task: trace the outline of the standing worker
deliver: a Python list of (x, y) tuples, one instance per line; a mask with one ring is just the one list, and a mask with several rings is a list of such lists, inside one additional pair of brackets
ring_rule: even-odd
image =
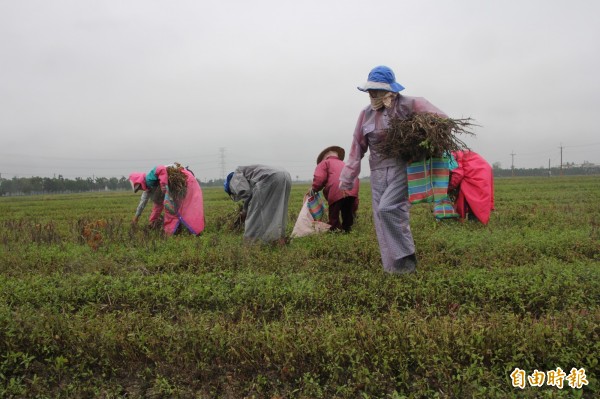
[(348, 191), (339, 189), (339, 176), (345, 165), (343, 161), (345, 156), (345, 150), (338, 146), (331, 146), (324, 149), (317, 158), (317, 166), (315, 170), (312, 185), (312, 191), (317, 192), (322, 190), (328, 203), (329, 211), (328, 210), (330, 230), (343, 230), (345, 233), (350, 231), (354, 222), (354, 215), (358, 207), (359, 183), (358, 177), (355, 180), (352, 189)]
[(398, 93), (405, 88), (397, 83), (394, 72), (388, 66), (377, 66), (370, 71), (367, 82), (358, 89), (369, 94), (370, 104), (360, 112), (354, 133), (350, 154), (340, 177), (340, 189), (351, 190), (354, 180), (360, 174), (362, 157), (370, 150), (369, 162), (371, 171), (370, 177), (372, 193), (372, 204), (375, 226), (384, 270), (389, 273), (396, 274), (412, 273), (416, 270), (417, 261), (415, 253), (415, 246), (409, 223), (409, 209), (406, 161), (395, 158), (387, 158), (373, 147), (385, 138), (385, 132), (388, 127), (389, 119), (393, 117), (407, 119), (417, 113), (433, 113), (446, 117), (444, 113), (423, 98), (404, 96)]

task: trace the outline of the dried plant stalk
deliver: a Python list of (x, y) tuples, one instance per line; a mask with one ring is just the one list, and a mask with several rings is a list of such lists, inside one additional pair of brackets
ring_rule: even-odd
[(373, 147), (387, 157), (400, 158), (406, 161), (411, 161), (434, 157), (441, 157), (443, 153), (468, 149), (468, 146), (456, 135), (475, 135), (469, 130), (474, 126), (479, 126), (471, 122), (472, 118), (457, 119), (447, 118), (431, 113), (418, 113), (407, 119), (395, 117), (390, 118), (388, 126), (385, 132), (385, 138)]
[(242, 232), (244, 228), (244, 218), (242, 215), (243, 207), (243, 203), (238, 203), (233, 210), (226, 214), (220, 215), (217, 219), (216, 224), (218, 230), (224, 229), (231, 232)]
[(183, 167), (179, 163), (175, 163), (174, 166), (168, 166), (167, 169), (169, 193), (175, 201), (180, 200), (184, 198), (186, 194), (187, 190), (187, 176), (183, 172)]

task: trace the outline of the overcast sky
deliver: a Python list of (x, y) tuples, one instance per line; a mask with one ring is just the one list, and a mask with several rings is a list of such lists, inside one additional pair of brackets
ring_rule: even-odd
[[(339, 145), (349, 150), (358, 113), (368, 102), (368, 95), (357, 90), (375, 65), (391, 66), (406, 95), (424, 97), (453, 118), (471, 117), (481, 126), (467, 143), (489, 161), (509, 168), (514, 157), (514, 167), (558, 166), (563, 146), (563, 162), (600, 162), (600, 124), (596, 119), (600, 105), (599, 1), (593, 0), (430, 0), (329, 1), (325, 0), (180, 1), (132, 0), (0, 0), (0, 173), (3, 178), (39, 176), (90, 177), (119, 177), (175, 161), (190, 166), (201, 181), (216, 178), (242, 164), (261, 163), (285, 167), (295, 179), (311, 179), (318, 153), (328, 145)], [(369, 175), (368, 160), (364, 157), (361, 176)]]

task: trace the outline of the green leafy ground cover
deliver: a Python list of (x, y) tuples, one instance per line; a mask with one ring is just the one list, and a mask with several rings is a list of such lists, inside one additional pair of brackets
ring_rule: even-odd
[[(128, 224), (139, 197), (128, 192), (0, 198), (0, 397), (76, 398), (81, 397), (180, 398), (512, 398), (599, 397), (598, 362), (600, 355), (600, 181), (598, 177), (497, 179), (496, 208), (488, 227), (474, 222), (435, 222), (428, 205), (413, 206), (411, 222), (420, 261), (417, 274), (402, 277), (383, 274), (372, 221), (369, 186), (363, 182), (358, 222), (352, 234), (331, 234), (294, 240), (285, 248), (243, 245), (240, 234), (226, 230), (223, 217), (237, 207), (217, 188), (204, 189), (207, 229), (200, 238), (184, 234), (171, 238)], [(563, 389), (548, 385), (514, 388), (510, 375), (516, 367), (530, 373), (561, 367), (567, 375), (572, 368), (585, 369), (588, 384), (573, 390), (565, 379)], [(300, 207), (306, 185), (295, 185), (290, 199), (290, 232)]]

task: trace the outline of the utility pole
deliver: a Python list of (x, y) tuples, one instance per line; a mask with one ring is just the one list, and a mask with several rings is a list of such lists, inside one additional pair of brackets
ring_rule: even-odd
[(551, 177), (551, 160), (549, 157), (548, 164), (548, 177)]
[(225, 180), (225, 149), (224, 147), (220, 147), (219, 149), (220, 153), (220, 161), (221, 175), (221, 179)]
[(512, 177), (514, 177), (514, 156), (516, 155), (513, 150), (510, 155), (512, 156), (511, 168), (512, 172)]
[(559, 148), (560, 148), (560, 176), (563, 176), (563, 149), (562, 142)]

